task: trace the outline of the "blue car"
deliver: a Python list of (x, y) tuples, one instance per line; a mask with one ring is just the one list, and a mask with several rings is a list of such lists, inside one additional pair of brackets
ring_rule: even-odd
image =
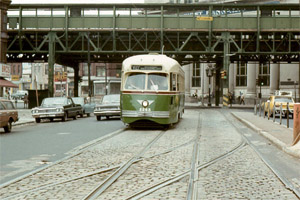
[(87, 115), (88, 118), (92, 112), (93, 114), (95, 107), (95, 103), (91, 102), (88, 101), (86, 97), (72, 97), (72, 98), (74, 102), (74, 103), (79, 104), (82, 106), (83, 111), (81, 115), (79, 116), (83, 117), (83, 115)]

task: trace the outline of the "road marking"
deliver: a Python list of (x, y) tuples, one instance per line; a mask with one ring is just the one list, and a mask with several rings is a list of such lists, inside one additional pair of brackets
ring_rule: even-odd
[(61, 133), (56, 133), (59, 135), (67, 135), (72, 133), (63, 132)]

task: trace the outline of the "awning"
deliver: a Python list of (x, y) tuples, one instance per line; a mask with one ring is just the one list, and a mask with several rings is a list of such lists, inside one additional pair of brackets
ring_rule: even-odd
[(2, 78), (0, 78), (0, 87), (8, 87), (13, 88), (17, 88), (19, 87), (10, 81), (6, 80)]

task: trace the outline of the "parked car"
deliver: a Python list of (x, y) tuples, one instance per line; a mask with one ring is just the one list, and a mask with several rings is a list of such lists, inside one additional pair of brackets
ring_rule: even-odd
[(293, 115), (294, 101), (291, 95), (271, 95), (267, 101), (267, 102), (262, 103), (262, 108), (264, 108), (265, 112), (268, 113), (270, 106), (270, 116), (274, 115), (273, 114), (273, 110), (275, 109), (275, 115), (278, 114), (280, 114), (280, 107), (282, 103), (282, 115), (286, 117), (287, 117), (287, 103), (289, 103), (289, 113)]
[(0, 99), (0, 128), (4, 128), (4, 130), (6, 133), (11, 132), (12, 128), (12, 123), (18, 121), (18, 112), (15, 108), (12, 102), (9, 100)]
[(95, 103), (91, 102), (88, 101), (86, 97), (72, 97), (72, 98), (74, 102), (74, 103), (79, 104), (82, 106), (83, 110), (81, 117), (86, 114), (88, 118), (90, 115), (90, 114), (94, 112), (95, 107)]
[(17, 92), (12, 94), (11, 97), (12, 99), (17, 100), (18, 99), (23, 100), (26, 93), (28, 96), (28, 91), (24, 90), (18, 90)]
[(82, 113), (82, 109), (81, 105), (77, 104), (74, 103), (71, 97), (52, 97), (48, 98), (44, 98), (40, 107), (36, 107), (32, 109), (32, 115), (35, 119), (36, 123), (40, 123), (41, 119), (50, 119), (52, 122), (55, 118), (59, 118), (63, 120), (61, 121), (67, 121), (67, 119), (71, 117), (75, 120), (77, 119), (77, 115), (83, 114)]
[(118, 94), (112, 94), (110, 95), (106, 95), (104, 96), (100, 105), (96, 105), (94, 112), (94, 116), (95, 115), (97, 120), (100, 121), (102, 116), (105, 116), (107, 120), (108, 119), (112, 116), (120, 116), (120, 95)]

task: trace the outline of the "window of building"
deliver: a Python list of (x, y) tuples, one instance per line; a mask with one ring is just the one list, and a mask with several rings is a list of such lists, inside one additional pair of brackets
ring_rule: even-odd
[(106, 93), (105, 88), (105, 83), (95, 83), (94, 87), (95, 85), (95, 95), (102, 95)]
[(270, 84), (270, 67), (269, 63), (263, 63), (259, 65), (258, 79), (260, 79), (261, 80), (264, 86), (269, 86)]
[(45, 75), (48, 75), (48, 64), (45, 64)]
[(236, 82), (236, 86), (247, 86), (247, 70), (246, 63), (244, 62), (239, 62), (237, 67)]
[(193, 70), (192, 83), (192, 87), (201, 87), (201, 70), (200, 63), (194, 63), (193, 66)]
[(105, 75), (105, 70), (106, 72), (105, 66), (96, 66), (96, 76), (99, 77), (104, 77)]
[(117, 78), (121, 78), (121, 70), (122, 66), (120, 65), (116, 65), (116, 76)]
[(119, 94), (120, 92), (120, 83), (112, 83), (112, 81), (109, 85), (110, 89), (110, 94)]
[(83, 63), (83, 76), (88, 76), (88, 64), (87, 63)]

